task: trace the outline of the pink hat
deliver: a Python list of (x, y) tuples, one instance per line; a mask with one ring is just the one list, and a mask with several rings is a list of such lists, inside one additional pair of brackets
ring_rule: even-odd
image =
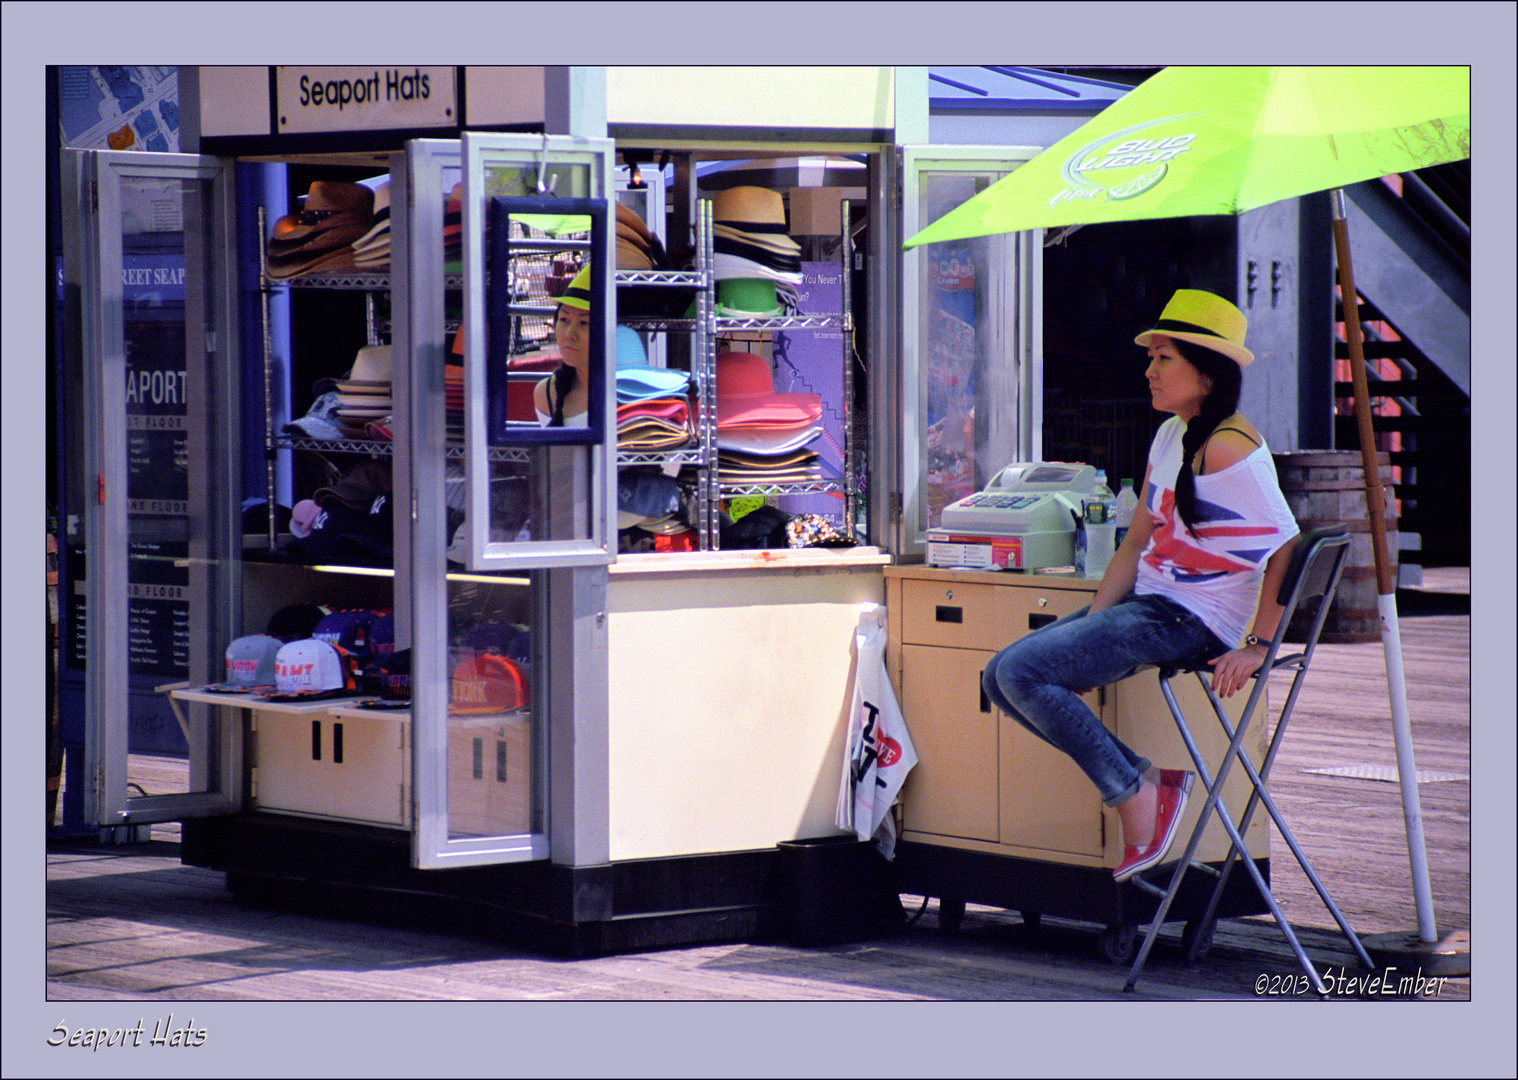
[(817, 394), (775, 393), (772, 374), (768, 362), (762, 357), (753, 354), (729, 352), (716, 357), (716, 402), (718, 427), (790, 428), (808, 426), (817, 422), (821, 415), (821, 398)]

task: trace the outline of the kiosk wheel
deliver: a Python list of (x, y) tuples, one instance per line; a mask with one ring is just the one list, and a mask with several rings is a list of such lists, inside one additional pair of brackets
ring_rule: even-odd
[(1137, 954), (1138, 944), (1138, 928), (1135, 924), (1123, 926), (1110, 926), (1101, 931), (1097, 939), (1098, 950), (1103, 957), (1115, 965), (1125, 965), (1131, 963)]
[(938, 911), (939, 926), (942, 933), (952, 936), (958, 934), (961, 929), (966, 908), (966, 902), (963, 897), (949, 896), (941, 896), (939, 900)]
[(1195, 963), (1207, 954), (1212, 947), (1216, 920), (1193, 919), (1185, 923), (1182, 935), (1182, 944), (1187, 963)]

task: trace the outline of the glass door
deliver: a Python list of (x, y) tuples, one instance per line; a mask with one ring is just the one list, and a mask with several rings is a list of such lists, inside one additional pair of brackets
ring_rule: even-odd
[[(587, 619), (601, 611), (608, 562), (614, 400), (604, 343), (612, 337), (610, 190), (612, 147), (608, 140), (466, 134), (461, 142), (414, 140), (392, 170), (397, 427), (396, 490), (410, 493), (396, 517), (396, 601), (411, 653), (411, 747), (414, 802), (413, 864), (428, 869), (554, 858), (594, 861), (573, 834), (585, 814), (569, 799), (581, 775), (560, 766), (586, 753), (575, 720), (582, 702), (596, 693), (584, 674)], [(588, 404), (601, 412), (582, 426), (550, 430), (534, 420), (532, 391), (566, 355), (554, 333), (554, 297), (574, 283), (581, 264), (601, 267), (586, 291), (603, 323), (590, 342)]]
[[(1041, 405), (1040, 245), (1034, 234), (1016, 233), (919, 246), (903, 254), (902, 483), (901, 534), (893, 538), (895, 550), (908, 560), (925, 556), (927, 530), (937, 526), (943, 507), (983, 487), (995, 472), (1010, 462), (1034, 458), (1040, 445)], [(902, 236), (909, 237), (1006, 175), (1039, 151), (1032, 147), (939, 147), (902, 147), (903, 211)]]
[(66, 423), (72, 455), (67, 481), (70, 555), (84, 580), (76, 585), (68, 660), (84, 670), (86, 727), (85, 818), (107, 828), (130, 827), (235, 809), (242, 793), (241, 711), (170, 701), (169, 688), (220, 681), (224, 666), (226, 628), (237, 625), (236, 542), (240, 540), (236, 342), (230, 163), (188, 155), (78, 151), (66, 154), (64, 191), (70, 201), (65, 284), (77, 299), (80, 335), (69, 359)]

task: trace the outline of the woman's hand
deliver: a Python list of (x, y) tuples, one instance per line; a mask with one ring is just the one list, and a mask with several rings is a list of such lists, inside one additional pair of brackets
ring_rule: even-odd
[(1245, 686), (1252, 675), (1259, 669), (1265, 658), (1263, 647), (1246, 645), (1230, 651), (1208, 662), (1213, 667), (1212, 688), (1222, 698), (1228, 698)]

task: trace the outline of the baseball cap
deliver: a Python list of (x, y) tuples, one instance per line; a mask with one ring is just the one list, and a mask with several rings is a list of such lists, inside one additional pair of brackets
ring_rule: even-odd
[(491, 653), (480, 653), (466, 659), (457, 665), (453, 674), (450, 712), (457, 714), (480, 714), (505, 712), (525, 707), (528, 703), (526, 684), (519, 667), (506, 657)]
[(278, 650), (283, 644), (279, 639), (266, 634), (253, 634), (234, 639), (228, 646), (225, 653), (225, 682), (204, 688), (216, 692), (242, 693), (274, 687), (276, 683), (275, 666)]
[(277, 694), (270, 697), (308, 699), (353, 693), (357, 691), (356, 668), (351, 656), (340, 646), (313, 638), (285, 643), (278, 651), (275, 668)]

